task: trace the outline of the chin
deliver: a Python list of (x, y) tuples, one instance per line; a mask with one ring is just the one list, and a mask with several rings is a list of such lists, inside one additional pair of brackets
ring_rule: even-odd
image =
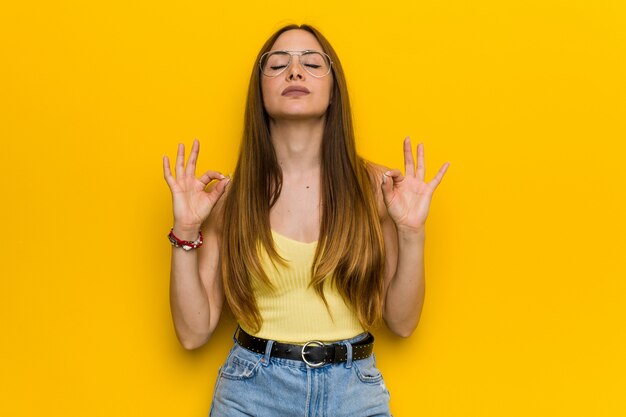
[(275, 120), (285, 119), (286, 120), (295, 120), (318, 119), (324, 117), (326, 114), (327, 110), (326, 108), (315, 111), (311, 111), (310, 109), (285, 109), (278, 111), (268, 111), (269, 117)]
[(279, 116), (279, 118), (293, 120), (319, 119), (324, 117), (326, 113), (325, 112), (321, 113), (301, 113), (295, 112), (293, 113), (286, 113)]

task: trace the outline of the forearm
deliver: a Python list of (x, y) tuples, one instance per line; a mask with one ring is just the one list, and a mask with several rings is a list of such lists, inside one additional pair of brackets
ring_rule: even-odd
[(174, 224), (173, 233), (177, 240), (195, 241), (202, 226), (204, 244), (188, 251), (180, 247), (172, 247), (170, 279), (170, 308), (177, 336), (182, 345), (188, 349), (194, 349), (206, 343), (217, 325), (224, 297), (219, 272), (219, 214), (218, 203), (230, 179), (215, 171), (207, 171), (196, 179), (196, 167), (199, 151), (199, 141), (195, 139), (189, 157), (185, 165), (184, 144), (179, 143), (175, 168), (176, 178), (172, 174), (168, 156), (163, 156), (163, 174), (172, 195)]
[(425, 231), (423, 227), (419, 230), (410, 232), (398, 230), (398, 254), (396, 270), (387, 290), (384, 314), (386, 325), (395, 333), (404, 337), (410, 336), (418, 324), (423, 306), (425, 291), (424, 253)]
[[(188, 349), (192, 349), (205, 343), (210, 336), (210, 310), (209, 299), (201, 282), (198, 265), (198, 249), (186, 251), (179, 247), (172, 247), (170, 281), (170, 307), (177, 336), (182, 345)], [(179, 236), (186, 241), (186, 237)]]

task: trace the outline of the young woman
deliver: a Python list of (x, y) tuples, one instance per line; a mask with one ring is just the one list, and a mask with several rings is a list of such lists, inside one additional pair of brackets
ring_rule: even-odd
[(259, 53), (249, 84), (243, 137), (236, 169), (232, 179), (211, 170), (196, 178), (199, 143), (195, 140), (185, 165), (184, 145), (179, 144), (173, 177), (168, 158), (164, 157), (164, 175), (173, 196), (174, 224), (169, 236), (172, 245), (170, 302), (177, 336), (184, 347), (192, 350), (206, 343), (216, 328), (225, 298), (238, 321), (233, 347), (218, 374), (210, 416), (389, 416), (389, 393), (376, 366), (371, 329), (383, 320), (393, 333), (407, 338), (418, 325), (424, 297), (424, 254), (425, 224), (431, 199), (449, 164), (444, 164), (433, 180), (424, 183), (424, 150), (418, 145), (416, 166), (408, 136), (404, 142), (405, 174), (364, 160), (357, 155), (346, 83), (339, 59), (328, 41), (314, 27), (290, 25), (272, 34)]

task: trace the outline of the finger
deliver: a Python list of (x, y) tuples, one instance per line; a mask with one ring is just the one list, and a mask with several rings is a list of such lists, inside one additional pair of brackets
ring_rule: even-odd
[(417, 178), (420, 182), (424, 182), (425, 174), (424, 150), (424, 148), (423, 143), (419, 143), (417, 147), (417, 175), (416, 173)]
[(205, 187), (213, 180), (221, 180), (226, 178), (224, 175), (218, 172), (214, 171), (206, 171), (198, 180), (203, 183)]
[(215, 189), (215, 190), (217, 194), (217, 198), (219, 198), (224, 191), (226, 187), (229, 183), (231, 179), (232, 178), (226, 177), (224, 179), (220, 180), (219, 181), (216, 186)]
[(431, 188), (433, 192), (440, 183), (450, 164), (449, 162), (446, 162), (439, 170), (435, 176), (428, 184), (432, 187)]
[(164, 177), (167, 183), (171, 188), (175, 182), (175, 181), (172, 175), (170, 166), (170, 162), (168, 157), (164, 155), (163, 158), (163, 163)]
[(184, 172), (184, 144), (180, 143), (178, 146), (177, 156), (175, 168), (176, 173), (176, 177), (177, 179), (182, 177)]
[(407, 136), (404, 141), (404, 152), (405, 174), (407, 176), (411, 175), (411, 176), (415, 175), (414, 160), (411, 148), (411, 143), (410, 138), (411, 137)]
[(199, 142), (196, 138), (194, 140), (187, 163), (185, 171), (187, 175), (194, 176), (195, 178), (196, 169), (196, 165), (198, 157), (199, 151)]
[(405, 176), (403, 175), (402, 174), (400, 170), (396, 169), (392, 170), (385, 172), (385, 176), (392, 179), (393, 183), (398, 183), (404, 180)]
[(393, 179), (385, 173), (385, 174), (382, 175), (382, 181), (381, 188), (385, 205), (388, 206), (393, 198)]

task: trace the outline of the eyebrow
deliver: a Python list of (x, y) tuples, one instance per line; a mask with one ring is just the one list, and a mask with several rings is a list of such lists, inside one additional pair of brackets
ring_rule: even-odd
[(267, 52), (324, 52), (319, 50), (314, 49), (298, 50), (290, 50), (279, 49), (275, 50), (271, 50)]

